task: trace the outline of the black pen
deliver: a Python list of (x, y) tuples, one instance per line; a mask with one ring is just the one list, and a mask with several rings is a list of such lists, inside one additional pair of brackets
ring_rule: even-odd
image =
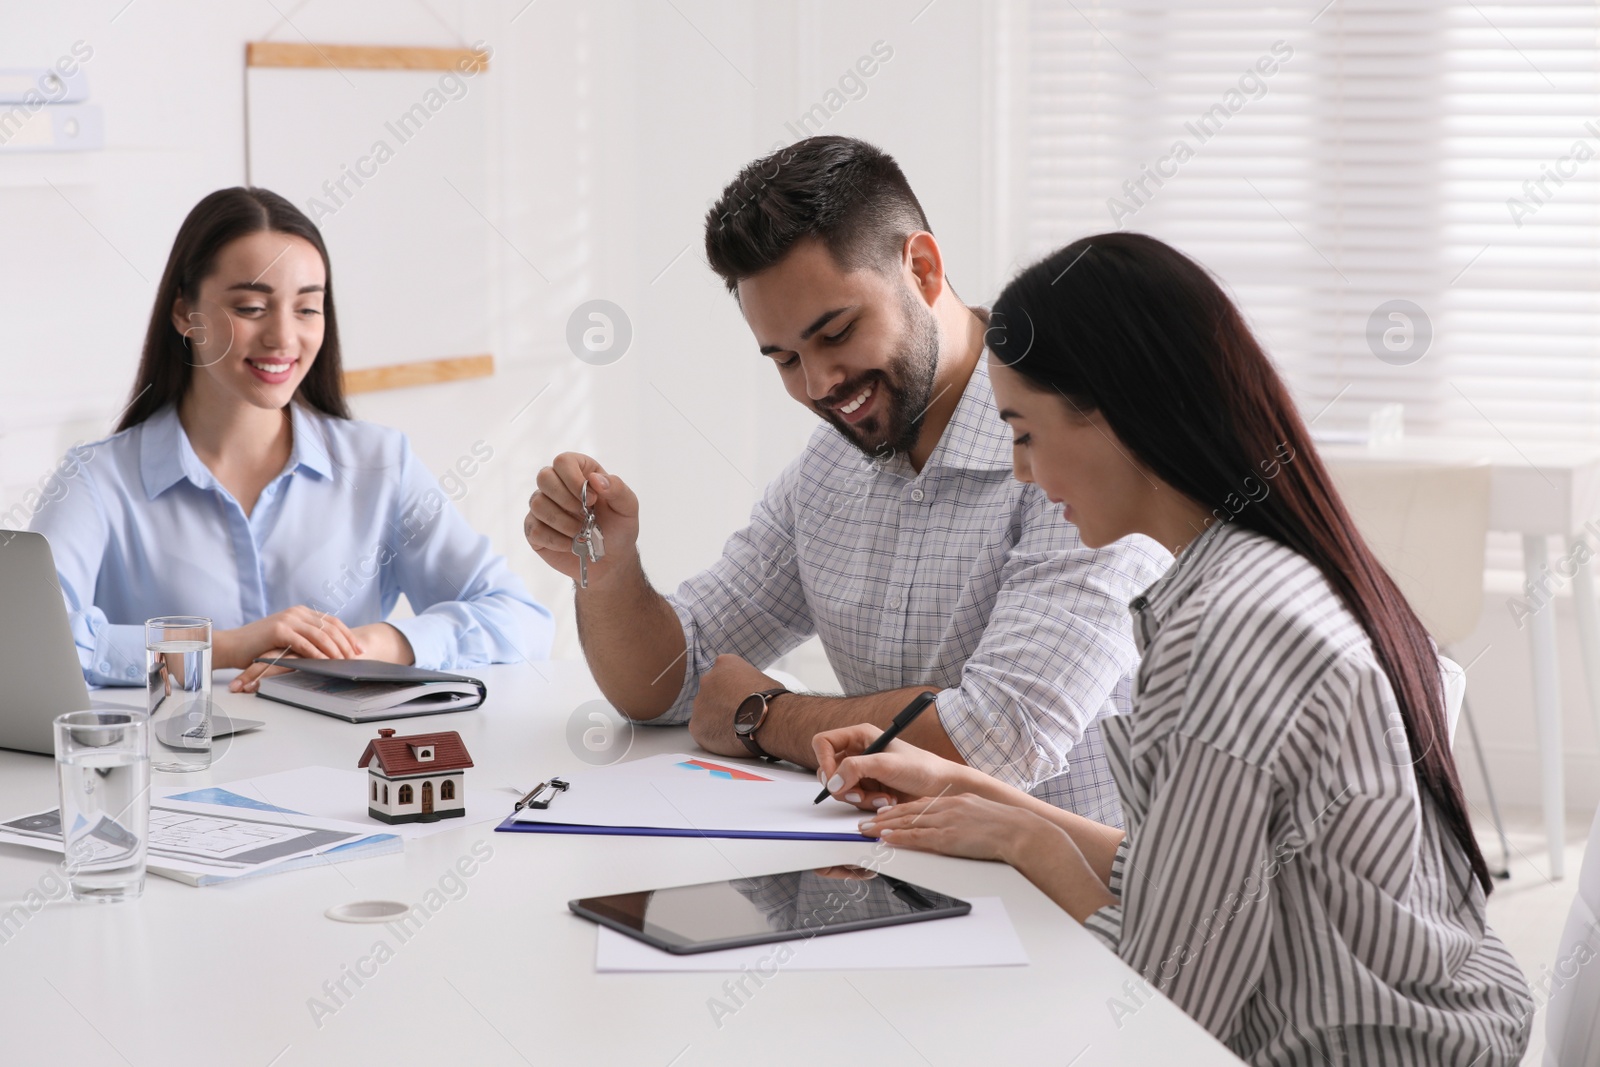
[[(925, 708), (934, 702), (937, 693), (926, 691), (917, 696), (900, 712), (896, 715), (887, 729), (859, 755), (870, 755), (880, 753), (910, 725)], [(830, 796), (830, 790), (825, 786), (813, 802), (818, 805)]]

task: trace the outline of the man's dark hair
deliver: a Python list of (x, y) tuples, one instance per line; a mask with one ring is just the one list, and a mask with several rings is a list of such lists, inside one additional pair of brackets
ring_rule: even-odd
[(930, 229), (925, 214), (897, 162), (881, 149), (855, 138), (831, 135), (811, 137), (747, 164), (707, 213), (705, 242), (708, 262), (734, 293), (740, 281), (774, 266), (803, 238), (819, 238), (843, 269), (887, 269), (898, 263), (906, 235)]

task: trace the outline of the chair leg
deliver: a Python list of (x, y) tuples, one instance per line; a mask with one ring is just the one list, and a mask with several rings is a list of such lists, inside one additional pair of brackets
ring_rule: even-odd
[(1494, 824), (1499, 837), (1502, 853), (1502, 864), (1498, 870), (1491, 870), (1491, 874), (1498, 879), (1509, 879), (1509, 843), (1505, 832), (1502, 818), (1493, 789), (1482, 747), (1468, 700), (1463, 696), (1462, 707), (1462, 717), (1468, 729), (1487, 796)]

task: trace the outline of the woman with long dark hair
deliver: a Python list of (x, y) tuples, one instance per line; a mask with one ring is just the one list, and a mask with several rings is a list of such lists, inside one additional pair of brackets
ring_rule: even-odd
[[(273, 653), (336, 658), (363, 657), (444, 669), (547, 655), (553, 626), (550, 612), (535, 603), (486, 539), (469, 528), (399, 432), (351, 419), (344, 399), (331, 270), (321, 233), (286, 199), (265, 189), (237, 187), (211, 193), (192, 209), (179, 230), (157, 290), (131, 399), (114, 436), (73, 450), (61, 469), (74, 471), (67, 493), (39, 511), (31, 525), (51, 542), (86, 678), (95, 685), (140, 685), (144, 677), (144, 619), (185, 613), (213, 619), (213, 666), (244, 669), (232, 687), (251, 690), (265, 667), (254, 660)], [(403, 592), (417, 615), (385, 621)]]
[(1145, 534), (1175, 554), (1172, 570), (1130, 605), (1141, 656), (1132, 711), (1102, 727), (1127, 821), (1125, 834), (1039, 802), (984, 775), (896, 741), (883, 755), (858, 755), (880, 731), (867, 725), (818, 735), (815, 746), (829, 790), (871, 812), (862, 830), (896, 845), (1009, 862), (1240, 1056), (1256, 1064), (1373, 1063), (1516, 1064), (1527, 1042), (1533, 1005), (1523, 975), (1484, 919), (1489, 876), (1471, 829), (1450, 749), (1437, 655), (1425, 629), (1355, 529), (1278, 374), (1232, 303), (1209, 273), (1170, 247), (1145, 235), (1114, 233), (1079, 240), (1018, 275), (996, 302), (987, 339), (996, 401), (1015, 436), (1015, 476), (1044, 488), (1091, 547)]

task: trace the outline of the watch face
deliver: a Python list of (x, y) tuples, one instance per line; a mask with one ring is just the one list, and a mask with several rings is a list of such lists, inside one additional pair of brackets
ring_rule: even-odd
[(760, 724), (764, 716), (767, 701), (759, 694), (752, 694), (741, 702), (736, 711), (734, 719), (734, 728), (737, 734), (744, 735), (753, 732)]

